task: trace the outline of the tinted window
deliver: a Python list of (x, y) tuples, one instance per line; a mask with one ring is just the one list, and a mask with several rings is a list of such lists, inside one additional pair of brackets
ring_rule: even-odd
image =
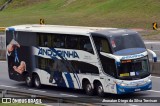
[(138, 34), (134, 34), (130, 35), (126, 35), (112, 36), (111, 38), (111, 42), (110, 40), (113, 50), (115, 51), (113, 52), (119, 51), (124, 49), (133, 48), (145, 48), (145, 46), (143, 42)]
[(52, 39), (54, 39), (52, 43), (53, 45), (53, 47), (58, 48), (65, 48), (65, 35), (57, 34), (53, 35), (51, 36), (53, 36)]
[(103, 69), (105, 73), (114, 77), (116, 77), (117, 73), (116, 75), (116, 69), (115, 60), (107, 57), (102, 54), (101, 52), (110, 53), (111, 53), (111, 51), (109, 43), (107, 39), (102, 37), (97, 36), (93, 36), (93, 38), (96, 48), (98, 52), (99, 57), (101, 61)]
[(54, 66), (54, 61), (50, 59), (40, 57), (36, 57), (37, 61), (36, 67), (40, 69), (47, 70), (47, 69), (49, 66), (52, 67)]
[(93, 50), (89, 37), (81, 35), (71, 35), (57, 34), (41, 33), (39, 33), (37, 37), (37, 45), (43, 47), (47, 47), (62, 48), (70, 49), (83, 50), (88, 52), (94, 54)]
[(65, 45), (65, 35), (52, 34), (46, 33), (39, 33), (37, 37), (37, 42), (38, 46), (47, 47), (63, 48), (65, 47), (64, 43)]
[(109, 43), (107, 39), (102, 37), (93, 36), (93, 38), (97, 51), (100, 52), (111, 53), (111, 51)]
[(69, 49), (78, 49), (79, 37), (77, 36), (69, 35), (67, 36), (66, 37), (66, 48)]
[(38, 34), (37, 38), (38, 36), (37, 41), (38, 46), (47, 47), (48, 47), (48, 36), (47, 38), (48, 35), (43, 33), (39, 33), (41, 34)]
[(89, 37), (85, 36), (80, 36), (79, 41), (79, 49), (82, 50), (89, 52), (93, 54), (94, 54), (92, 45), (90, 41)]

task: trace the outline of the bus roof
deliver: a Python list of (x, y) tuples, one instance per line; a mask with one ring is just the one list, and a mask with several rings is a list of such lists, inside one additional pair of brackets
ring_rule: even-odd
[(125, 34), (127, 31), (127, 35), (130, 32), (135, 32), (130, 30), (124, 29), (112, 28), (96, 27), (87, 27), (77, 26), (73, 26), (57, 25), (43, 25), (35, 24), (31, 24), (29, 25), (20, 25), (8, 27), (6, 30), (14, 29), (16, 31), (33, 32), (48, 33), (53, 33), (68, 34), (84, 35), (88, 35), (90, 33), (98, 33), (104, 35), (116, 35), (116, 33), (121, 34), (119, 33)]

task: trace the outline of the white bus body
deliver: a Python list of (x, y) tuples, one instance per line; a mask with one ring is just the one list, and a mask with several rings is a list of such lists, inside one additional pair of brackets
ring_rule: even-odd
[[(124, 29), (110, 28), (88, 27), (71, 26), (51, 25), (19, 25), (6, 28), (6, 43), (8, 51), (11, 44), (14, 49), (7, 52), (8, 67), (9, 75), (10, 79), (18, 81), (23, 81), (25, 80), (28, 86), (36, 86), (37, 88), (41, 87), (41, 84), (48, 85), (58, 86), (77, 89), (85, 89), (87, 94), (92, 95), (95, 91), (100, 97), (105, 93), (121, 94), (137, 92), (137, 91), (150, 90), (152, 87), (152, 83), (150, 79), (150, 70), (149, 65), (148, 52), (153, 53), (153, 58), (156, 62), (156, 55), (153, 51), (145, 49), (145, 46), (138, 33), (130, 30)], [(17, 42), (21, 46), (17, 47)]]

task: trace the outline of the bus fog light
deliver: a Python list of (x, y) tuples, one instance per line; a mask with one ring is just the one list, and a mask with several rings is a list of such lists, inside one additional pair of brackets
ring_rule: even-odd
[(121, 92), (125, 92), (126, 91), (122, 88), (119, 88), (120, 93)]
[(153, 88), (152, 87), (151, 83), (148, 88), (151, 89), (149, 88)]

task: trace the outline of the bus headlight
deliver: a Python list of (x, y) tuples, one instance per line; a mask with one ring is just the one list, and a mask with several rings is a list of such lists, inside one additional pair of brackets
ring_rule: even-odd
[(126, 84), (124, 83), (119, 84), (122, 86), (126, 86)]
[(149, 79), (148, 78), (147, 83), (150, 83), (151, 81), (151, 79)]

